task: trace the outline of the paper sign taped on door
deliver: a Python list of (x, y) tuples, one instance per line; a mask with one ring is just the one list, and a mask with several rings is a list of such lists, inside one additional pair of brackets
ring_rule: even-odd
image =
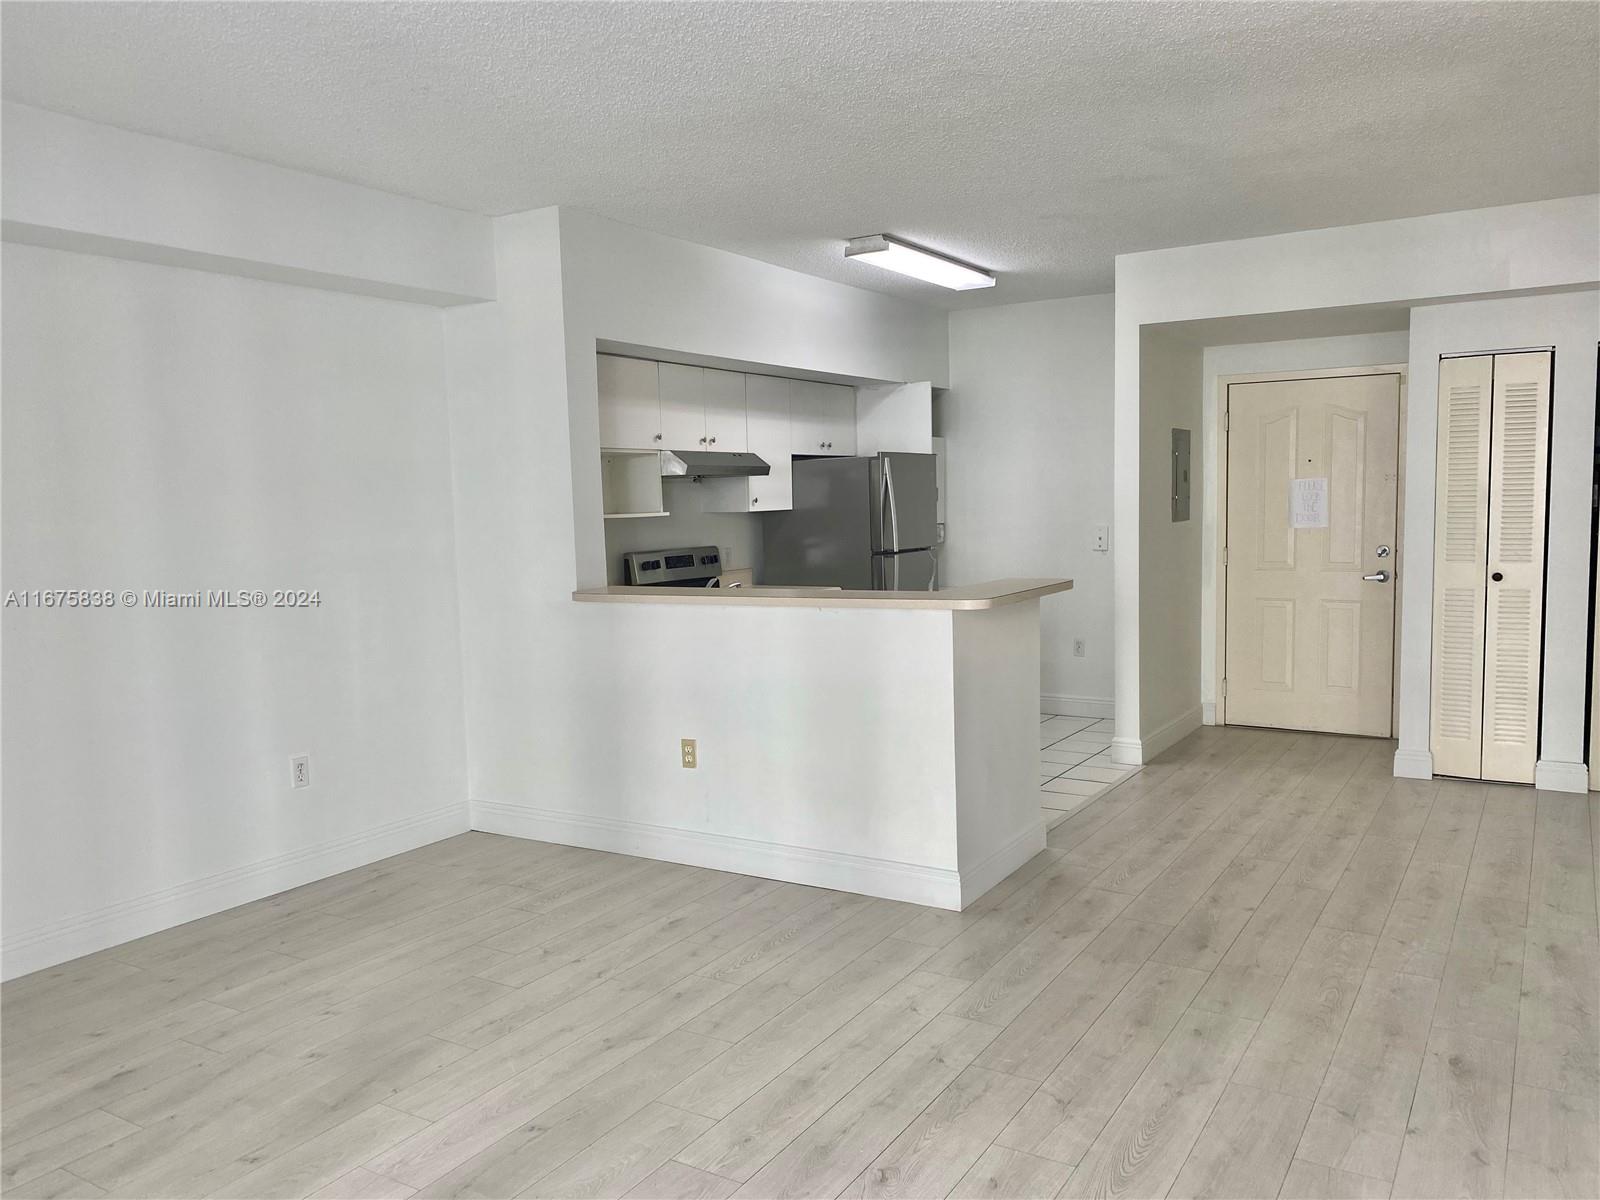
[(1306, 528), (1325, 528), (1329, 526), (1328, 503), (1328, 479), (1324, 477), (1291, 479), (1289, 486), (1290, 527), (1295, 529)]

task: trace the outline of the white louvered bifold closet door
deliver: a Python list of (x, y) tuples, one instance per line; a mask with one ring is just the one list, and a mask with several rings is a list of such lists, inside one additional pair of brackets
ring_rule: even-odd
[(1432, 678), (1432, 716), (1431, 747), (1435, 773), (1479, 778), (1482, 762), (1484, 627), (1493, 357), (1485, 356), (1441, 360), (1439, 377)]
[(1488, 575), (1485, 635), (1484, 704), (1481, 778), (1532, 784), (1536, 767), (1545, 543), (1551, 356), (1550, 352), (1495, 355), (1494, 366), (1489, 492)]
[(1544, 351), (1445, 359), (1440, 366), (1436, 506), (1431, 748), (1435, 773), (1508, 782), (1533, 783), (1537, 753), (1551, 366), (1551, 353)]

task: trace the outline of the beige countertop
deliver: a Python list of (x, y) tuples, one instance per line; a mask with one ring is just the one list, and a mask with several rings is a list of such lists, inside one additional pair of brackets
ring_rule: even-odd
[(1071, 589), (1074, 583), (1070, 579), (1015, 578), (929, 591), (880, 591), (811, 587), (781, 587), (759, 586), (719, 589), (618, 585), (574, 591), (571, 596), (578, 602), (608, 603), (711, 604), (784, 607), (885, 608), (936, 610), (985, 610), (1023, 602)]

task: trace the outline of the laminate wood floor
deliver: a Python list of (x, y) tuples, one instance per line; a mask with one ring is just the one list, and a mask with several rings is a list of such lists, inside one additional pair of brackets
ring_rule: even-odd
[(1594, 798), (1446, 781), (1394, 781), (1388, 742), (1232, 728), (1204, 730), (1050, 830), (1049, 848), (962, 914), (676, 865), (481, 834), (464, 835), (18, 980), (4, 986), (0, 1182), (7, 1196), (252, 1197), (1597, 1196), (1600, 976)]

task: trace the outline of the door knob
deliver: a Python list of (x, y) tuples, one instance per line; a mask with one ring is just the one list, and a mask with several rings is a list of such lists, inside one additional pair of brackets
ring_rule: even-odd
[(1375, 573), (1363, 575), (1363, 580), (1372, 582), (1387, 583), (1390, 578), (1389, 572), (1385, 570), (1381, 570)]
[(1497, 583), (1503, 581), (1504, 576), (1502, 572), (1496, 571), (1491, 574), (1491, 580)]

